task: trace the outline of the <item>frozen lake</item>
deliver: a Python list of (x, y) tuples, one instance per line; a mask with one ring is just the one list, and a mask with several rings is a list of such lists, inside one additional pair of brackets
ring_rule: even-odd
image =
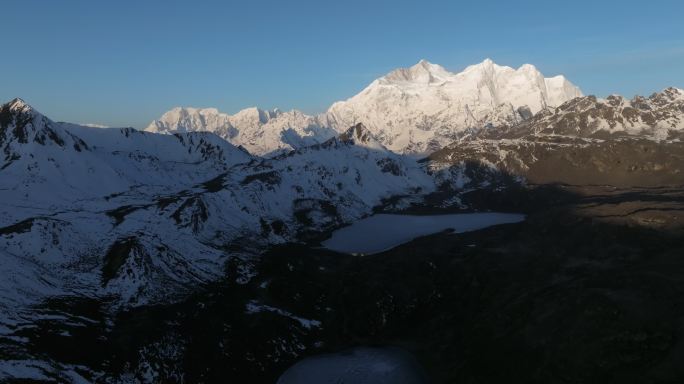
[(375, 348), (361, 347), (342, 352), (309, 357), (297, 363), (288, 369), (278, 380), (276, 384), (421, 384), (429, 382), (423, 370), (411, 354), (400, 349), (394, 348)]
[(384, 251), (410, 241), (418, 237), (452, 229), (457, 233), (471, 231), (499, 224), (516, 223), (524, 220), (525, 216), (521, 214), (501, 213), (467, 213), (463, 214), (433, 215), (409, 215), (377, 214), (356, 222), (349, 226), (340, 229), (334, 232), (331, 238), (321, 243), (324, 247), (335, 251), (353, 254), (371, 254)]

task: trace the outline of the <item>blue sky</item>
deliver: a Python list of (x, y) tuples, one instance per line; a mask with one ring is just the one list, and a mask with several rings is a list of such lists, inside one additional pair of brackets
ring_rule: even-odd
[(354, 95), (374, 79), (395, 68), (409, 66), (424, 58), (455, 71), (489, 57), (501, 65), (517, 66), (531, 62), (547, 75), (564, 74), (588, 94), (648, 94), (671, 85), (684, 88), (684, 2), (680, 1), (443, 1), (359, 0), (333, 1), (172, 1), (76, 1), (25, 0), (4, 2), (0, 12), (1, 60), (0, 101), (20, 96), (51, 118), (64, 121), (142, 127), (175, 105), (210, 107), (231, 113), (255, 105), (263, 108), (300, 109), (310, 113), (323, 111), (334, 101)]

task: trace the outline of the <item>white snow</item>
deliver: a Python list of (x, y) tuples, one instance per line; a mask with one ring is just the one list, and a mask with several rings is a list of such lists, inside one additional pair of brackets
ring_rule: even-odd
[(455, 136), (469, 129), (485, 127), (488, 123), (494, 125), (519, 122), (521, 118), (516, 109), (527, 106), (533, 114), (548, 106), (554, 106), (581, 95), (580, 90), (562, 77), (547, 79), (532, 65), (526, 64), (517, 69), (498, 65), (488, 58), (479, 64), (470, 66), (460, 73), (452, 73), (440, 66), (423, 61), (410, 68), (397, 70), (375, 81), (360, 93), (346, 101), (335, 103), (328, 111), (329, 119), (340, 127), (356, 122), (362, 122), (391, 150), (403, 153), (423, 153), (445, 146), (454, 140)]
[(468, 213), (464, 214), (432, 215), (409, 215), (377, 214), (355, 222), (351, 225), (335, 231), (331, 238), (321, 243), (325, 247), (335, 251), (353, 254), (371, 254), (380, 252), (390, 249), (419, 237), (449, 229), (453, 229), (456, 233), (476, 230), (499, 224), (516, 223), (524, 220), (525, 216), (521, 214), (499, 213)]
[(527, 107), (534, 113), (546, 107), (555, 107), (568, 100), (582, 95), (579, 89), (562, 76), (546, 78), (532, 65), (526, 64), (517, 69), (498, 65), (489, 59), (455, 74), (441, 66), (423, 60), (409, 68), (400, 68), (374, 81), (358, 94), (344, 101), (335, 102), (324, 114), (309, 116), (296, 110), (285, 112), (248, 108), (231, 116), (212, 108), (175, 108), (150, 124), (145, 130), (163, 133), (197, 131), (211, 131), (236, 145), (242, 145), (253, 154), (270, 156), (318, 142), (322, 142), (361, 122), (386, 148), (401, 153), (420, 154), (450, 143), (458, 135), (469, 129), (478, 129), (490, 124), (494, 125), (519, 122), (521, 117), (516, 108)]
[[(435, 190), (434, 180), (413, 160), (389, 152), (362, 127), (354, 127), (345, 136), (270, 159), (254, 157), (211, 133), (199, 132), (165, 135), (120, 128), (101, 129), (54, 122), (20, 101), (0, 107), (10, 109), (14, 116), (0, 130), (0, 149), (7, 155), (0, 159), (0, 246), (0, 275), (8, 277), (0, 280), (0, 336), (11, 337), (18, 324), (37, 316), (32, 308), (46, 298), (56, 296), (117, 297), (114, 306), (134, 306), (175, 300), (198, 285), (215, 280), (224, 274), (227, 258), (254, 254), (269, 245), (293, 240), (302, 224), (299, 218), (305, 215), (308, 228), (318, 228), (350, 222), (366, 215), (385, 198), (395, 195), (418, 194)], [(105, 281), (102, 270), (110, 247), (128, 238), (136, 239), (134, 245), (127, 250), (115, 275)], [(226, 251), (226, 246), (238, 241), (256, 250)], [(280, 230), (263, 231), (269, 223), (279, 223)], [(244, 270), (236, 278), (249, 280), (250, 270)], [(205, 185), (214, 179), (212, 189)]]
[(145, 130), (160, 133), (207, 131), (216, 134), (235, 145), (244, 147), (252, 154), (274, 156), (298, 148), (322, 142), (335, 136), (338, 132), (329, 127), (323, 126), (317, 117), (307, 115), (299, 111), (295, 110), (284, 112), (277, 110), (267, 111), (256, 108), (248, 108), (231, 115), (220, 112), (215, 108), (185, 108), (177, 107), (167, 112), (158, 120), (153, 121)]

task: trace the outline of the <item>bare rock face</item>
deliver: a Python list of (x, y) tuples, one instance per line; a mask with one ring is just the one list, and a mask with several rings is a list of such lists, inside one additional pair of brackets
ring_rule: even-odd
[(612, 95), (605, 99), (599, 99), (594, 96), (580, 97), (569, 101), (555, 108), (547, 108), (531, 118), (517, 125), (504, 127), (486, 132), (481, 137), (494, 138), (514, 138), (529, 135), (539, 136), (558, 135), (579, 137), (608, 139), (620, 136), (641, 136), (659, 140), (670, 139), (680, 137), (684, 128), (684, 91), (676, 88), (668, 88), (663, 91), (647, 97), (636, 96), (631, 101), (617, 95)]

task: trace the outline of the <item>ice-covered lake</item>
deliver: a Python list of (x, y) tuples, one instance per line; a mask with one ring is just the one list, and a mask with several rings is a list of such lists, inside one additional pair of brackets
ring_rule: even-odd
[(307, 358), (290, 367), (278, 380), (277, 384), (421, 384), (429, 382), (422, 368), (411, 354), (397, 348), (379, 348), (359, 347), (344, 352), (315, 356)]
[(411, 215), (379, 214), (368, 217), (338, 230), (333, 233), (331, 238), (321, 243), (325, 247), (335, 251), (353, 254), (371, 254), (384, 251), (410, 241), (418, 237), (440, 232), (452, 228), (456, 233), (476, 230), (495, 225), (524, 221), (525, 216), (521, 214), (503, 213), (475, 213), (436, 215)]

